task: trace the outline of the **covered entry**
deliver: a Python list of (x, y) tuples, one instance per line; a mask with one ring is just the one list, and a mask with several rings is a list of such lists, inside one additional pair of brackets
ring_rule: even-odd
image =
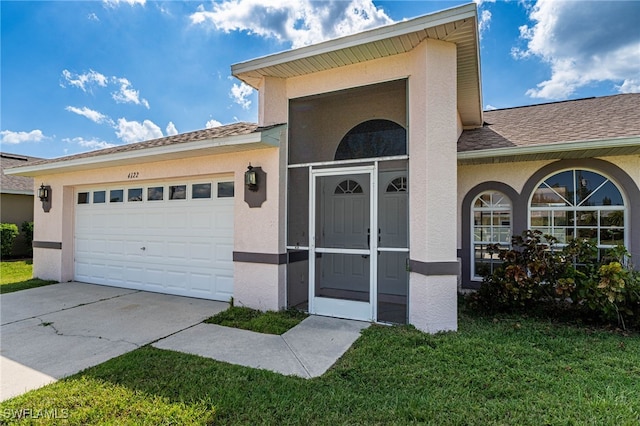
[[(320, 97), (291, 101), (291, 140), (288, 188), (288, 267), (287, 271), (288, 305), (304, 308), (314, 314), (370, 321), (405, 323), (407, 319), (409, 245), (408, 236), (408, 156), (404, 113), (405, 81), (394, 82), (354, 89)], [(349, 117), (344, 109), (365, 107), (386, 117), (360, 121), (338, 117)], [(319, 141), (303, 150), (296, 145), (297, 137), (307, 136), (309, 126), (319, 131), (312, 136)], [(296, 127), (297, 119), (309, 123), (325, 119), (327, 115), (335, 115), (334, 127), (323, 128), (315, 123), (303, 128)], [(344, 121), (344, 130), (337, 138), (340, 121)]]

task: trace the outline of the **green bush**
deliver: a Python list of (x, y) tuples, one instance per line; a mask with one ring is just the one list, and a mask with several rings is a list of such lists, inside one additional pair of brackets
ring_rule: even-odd
[(1, 223), (0, 226), (1, 251), (0, 253), (2, 258), (5, 258), (11, 256), (14, 242), (19, 233), (17, 225), (13, 224), (5, 223)]
[(28, 251), (30, 255), (33, 253), (33, 249), (32, 245), (33, 243), (34, 229), (34, 224), (35, 223), (26, 221), (22, 223), (21, 228), (23, 234), (25, 239), (25, 241), (28, 247)]
[(632, 325), (640, 326), (640, 272), (633, 268), (629, 254), (623, 246), (613, 249), (597, 260), (598, 248), (589, 241), (574, 240), (561, 249), (557, 248), (557, 240), (538, 231), (525, 231), (522, 235), (512, 238), (512, 249), (504, 250), (494, 247), (503, 263), (490, 274), (485, 276), (479, 290), (468, 298), (473, 308), (487, 312), (531, 311), (542, 306), (546, 314), (564, 311), (569, 307), (574, 314), (609, 323), (615, 322), (623, 328)]

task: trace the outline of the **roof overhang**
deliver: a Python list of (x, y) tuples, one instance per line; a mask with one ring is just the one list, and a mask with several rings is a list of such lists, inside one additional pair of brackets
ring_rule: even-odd
[(31, 196), (35, 195), (33, 191), (19, 190), (8, 190), (2, 189), (0, 192), (2, 194), (21, 195)]
[(197, 157), (205, 155), (211, 155), (279, 147), (283, 126), (276, 126), (265, 130), (244, 135), (230, 136), (142, 149), (138, 151), (129, 151), (89, 157), (47, 162), (39, 165), (21, 166), (3, 170), (8, 175), (27, 176), (34, 177), (45, 175), (118, 166)]
[(528, 161), (587, 158), (624, 155), (640, 155), (640, 136), (607, 139), (564, 142), (534, 146), (501, 148), (459, 152), (457, 156), (459, 165), (466, 165)]
[(464, 127), (477, 127), (482, 125), (482, 102), (479, 48), (477, 24), (477, 8), (473, 3), (367, 31), (303, 47), (232, 65), (232, 74), (257, 90), (263, 77), (289, 78), (319, 72), (408, 52), (428, 38), (451, 42), (457, 44), (457, 86), (458, 108)]

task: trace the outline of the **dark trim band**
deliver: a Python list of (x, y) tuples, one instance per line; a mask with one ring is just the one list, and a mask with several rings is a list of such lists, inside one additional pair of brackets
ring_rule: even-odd
[(62, 248), (62, 243), (60, 242), (38, 241), (33, 241), (32, 246), (33, 248), (54, 249), (61, 250)]
[(459, 273), (460, 263), (459, 261), (437, 262), (423, 262), (410, 259), (410, 271), (426, 276), (447, 275), (453, 275), (457, 276)]
[(255, 263), (268, 264), (279, 265), (287, 263), (287, 253), (278, 254), (264, 253), (240, 252), (233, 251), (233, 261), (236, 262)]

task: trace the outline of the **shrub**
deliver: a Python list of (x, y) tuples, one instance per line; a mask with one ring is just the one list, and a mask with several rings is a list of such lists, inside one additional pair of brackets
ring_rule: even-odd
[[(557, 240), (538, 231), (525, 231), (522, 235), (512, 239), (512, 250), (499, 250), (499, 258), (504, 262), (492, 274), (485, 276), (480, 289), (469, 298), (471, 307), (487, 312), (510, 311), (529, 311), (544, 304), (545, 312), (555, 311), (559, 313), (571, 305), (575, 314), (607, 322), (616, 322), (623, 328), (630, 324), (640, 325), (640, 272), (633, 269), (628, 251), (623, 246), (611, 250), (597, 261), (598, 248), (589, 241), (574, 240), (561, 249), (556, 248)], [(498, 250), (495, 245), (492, 250)]]
[(33, 246), (32, 248), (33, 243), (34, 229), (34, 222), (28, 222), (26, 221), (22, 223), (21, 228), (23, 234), (27, 245), (29, 254), (31, 255), (33, 251)]
[(13, 224), (5, 223), (0, 223), (0, 234), (1, 244), (0, 242), (1, 249), (0, 253), (2, 258), (5, 258), (11, 256), (14, 242), (19, 233), (17, 225)]

